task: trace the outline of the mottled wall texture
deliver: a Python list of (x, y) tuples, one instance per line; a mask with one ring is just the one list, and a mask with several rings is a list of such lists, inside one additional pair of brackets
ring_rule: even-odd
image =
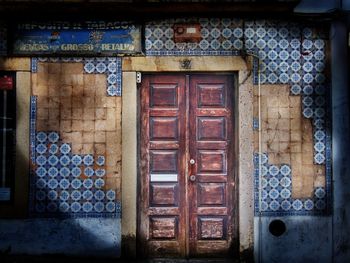
[[(219, 19), (197, 19), (176, 19), (148, 23), (145, 30), (146, 42), (146, 56), (205, 56), (209, 55), (224, 56), (236, 56), (252, 54), (255, 59), (253, 72), (254, 84), (254, 119), (253, 123), (255, 138), (255, 215), (279, 216), (284, 215), (326, 215), (330, 213), (331, 181), (331, 141), (329, 111), (329, 95), (330, 83), (327, 77), (327, 29), (301, 23), (269, 20)], [(202, 39), (199, 43), (174, 43), (173, 38), (173, 25), (177, 23), (193, 23), (200, 22)], [(261, 84), (261, 160), (259, 156), (259, 125), (258, 84)]]
[[(87, 66), (89, 62), (76, 60), (60, 60), (52, 61), (42, 59), (38, 61), (34, 61), (32, 79), (31, 129), (32, 171), (31, 185), (32, 189), (31, 212), (36, 215), (51, 216), (55, 215), (72, 217), (83, 216), (89, 217), (120, 216), (120, 201), (121, 159), (121, 97), (107, 95), (107, 75), (91, 71), (87, 73)], [(101, 60), (102, 65), (107, 68), (110, 62)]]
[[(284, 21), (213, 18), (194, 18), (190, 19), (172, 19), (145, 23), (145, 63), (151, 62), (160, 72), (163, 68), (157, 64), (157, 57), (175, 56), (179, 57), (208, 56), (240, 56), (249, 61), (251, 55), (254, 59), (252, 74), (254, 84), (253, 107), (251, 115), (255, 155), (251, 155), (251, 162), (254, 166), (254, 210), (256, 216), (279, 217), (295, 216), (288, 221), (293, 227), (289, 229), (288, 242), (293, 243), (299, 242), (302, 235), (316, 234), (299, 230), (299, 223), (311, 217), (311, 225), (320, 226), (317, 215), (328, 216), (331, 210), (331, 142), (329, 104), (330, 83), (327, 71), (328, 33), (326, 27), (320, 28), (316, 25)], [(83, 217), (120, 218), (121, 178), (121, 79), (122, 73), (121, 58), (32, 58), (30, 121), (30, 216), (56, 218), (60, 217), (69, 218)], [(201, 25), (201, 41), (197, 43), (175, 43), (173, 27), (175, 23), (197, 23)], [(113, 249), (119, 249), (120, 239), (113, 239)], [(58, 251), (51, 245), (46, 249), (47, 253)], [(0, 44), (0, 53), (6, 46), (5, 38)], [(259, 129), (261, 137), (261, 155), (259, 155)], [(0, 36), (6, 37), (5, 30), (0, 30)], [(78, 244), (77, 254), (84, 252)], [(300, 216), (304, 216), (302, 220), (294, 220)], [(109, 224), (105, 229), (113, 231)], [(178, 66), (171, 71), (180, 71)], [(27, 226), (40, 221), (31, 221)], [(218, 59), (218, 69), (220, 69), (220, 57)], [(86, 228), (91, 230), (94, 226), (90, 225)], [(129, 101), (135, 105), (138, 101)], [(261, 92), (259, 98), (259, 83)]]
[[(307, 214), (311, 213), (318, 214), (322, 212), (326, 212), (326, 204), (325, 193), (326, 185), (325, 166), (322, 162), (318, 163), (315, 155), (325, 150), (324, 136), (322, 131), (313, 126), (312, 120), (305, 118), (302, 112), (302, 105), (301, 96), (290, 94), (288, 85), (263, 85), (261, 88), (260, 106), (261, 126), (261, 150), (263, 153), (261, 160), (262, 164), (261, 168), (261, 198), (262, 200), (260, 209), (266, 213), (273, 214), (287, 212), (296, 213), (303, 212)], [(254, 121), (258, 122), (259, 112), (259, 95), (258, 88), (255, 88), (254, 105)], [(259, 134), (258, 123), (256, 123), (255, 132), (255, 152), (259, 152)], [(258, 158), (260, 156), (256, 155), (256, 168), (259, 172)], [(316, 99), (325, 103), (324, 97), (317, 97)], [(258, 185), (256, 185), (256, 192), (259, 192)]]

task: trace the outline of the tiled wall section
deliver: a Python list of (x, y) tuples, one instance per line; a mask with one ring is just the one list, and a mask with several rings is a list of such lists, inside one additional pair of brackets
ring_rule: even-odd
[[(263, 153), (261, 161), (261, 167), (259, 167), (259, 155), (255, 156), (256, 185), (256, 207), (258, 212), (259, 207), (264, 214), (269, 214), (273, 215), (287, 213), (321, 214), (329, 211), (329, 203), (330, 177), (326, 178), (325, 164), (318, 164), (316, 158), (313, 153), (318, 147), (324, 151), (326, 147), (326, 141), (314, 138), (312, 124), (311, 120), (304, 117), (301, 112), (301, 96), (297, 95), (290, 95), (289, 85), (263, 85), (261, 88), (260, 102), (261, 106), (261, 150)], [(254, 118), (257, 119), (259, 114), (258, 107), (258, 88), (254, 89)], [(259, 151), (258, 129), (254, 130), (255, 141), (255, 152)], [(259, 187), (261, 187), (261, 202), (259, 205)], [(261, 169), (261, 185), (259, 185), (259, 169)]]
[[(145, 41), (146, 55), (150, 56), (197, 55), (238, 55), (253, 54), (259, 58), (254, 61), (254, 84), (286, 84), (286, 86), (277, 86), (285, 96), (275, 98), (268, 102), (271, 113), (282, 117), (286, 114), (298, 114), (299, 119), (290, 119), (289, 131), (278, 131), (275, 118), (264, 124), (269, 128), (261, 127), (265, 133), (264, 139), (277, 132), (281, 137), (273, 139), (269, 145), (263, 141), (265, 155), (269, 161), (264, 164), (273, 165), (272, 173), (287, 178), (275, 185), (276, 180), (272, 180), (273, 189), (278, 190), (279, 194), (275, 191), (268, 191), (274, 201), (263, 207), (261, 213), (270, 215), (291, 213), (296, 214), (317, 214), (329, 211), (330, 186), (331, 168), (331, 143), (327, 96), (329, 88), (326, 75), (327, 29), (301, 23), (265, 20), (221, 19), (195, 19), (172, 19), (164, 21), (148, 22), (145, 29), (146, 43)], [(178, 23), (194, 23), (200, 22), (202, 39), (199, 43), (173, 43), (173, 24)], [(292, 105), (287, 106), (288, 110), (279, 108), (278, 102), (285, 103), (298, 103), (297, 112), (292, 111)], [(300, 136), (293, 130), (297, 121), (300, 128), (298, 132), (304, 134), (300, 142), (294, 142), (294, 136)], [(259, 194), (256, 190), (256, 212), (259, 212)], [(254, 127), (258, 129), (258, 119), (254, 118)], [(290, 201), (282, 203), (286, 199), (280, 198), (283, 189), (283, 195)], [(257, 185), (259, 185), (259, 171), (256, 171)], [(279, 126), (288, 120), (279, 120)], [(298, 149), (298, 155), (290, 154)], [(303, 162), (297, 160), (304, 157)], [(279, 171), (283, 166), (282, 175)], [(316, 186), (322, 181), (321, 187)], [(287, 173), (287, 167), (292, 171)], [(288, 189), (291, 191), (289, 196)]]
[(121, 158), (121, 97), (107, 96), (106, 88), (108, 81), (108, 74), (99, 74), (106, 72), (91, 70), (89, 63), (97, 67), (92, 61), (98, 61), (98, 59), (93, 59), (77, 61), (59, 59), (54, 61), (37, 60), (32, 78), (31, 131), (32, 174), (31, 182), (31, 211), (35, 216), (90, 217), (99, 217), (120, 216), (120, 180)]

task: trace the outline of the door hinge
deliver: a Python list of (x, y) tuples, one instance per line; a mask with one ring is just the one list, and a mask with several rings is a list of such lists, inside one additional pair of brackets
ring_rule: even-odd
[(136, 75), (136, 80), (137, 84), (141, 83), (142, 79), (142, 75), (141, 72), (137, 72)]

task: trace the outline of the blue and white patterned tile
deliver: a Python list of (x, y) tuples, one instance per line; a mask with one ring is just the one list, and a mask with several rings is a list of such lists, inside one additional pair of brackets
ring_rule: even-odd
[(91, 202), (84, 202), (82, 206), (82, 210), (86, 213), (88, 213), (92, 211), (93, 210), (93, 206)]
[[(270, 216), (295, 215), (308, 215), (323, 214), (327, 212), (327, 204), (329, 207), (329, 194), (326, 194), (325, 188), (315, 188), (314, 199), (293, 199), (292, 196), (292, 179), (291, 181), (292, 170), (290, 166), (286, 164), (282, 164), (281, 166), (265, 164), (261, 167), (266, 167), (267, 173), (259, 178), (259, 161), (253, 163), (257, 172), (255, 175), (255, 192), (254, 196), (255, 202), (255, 213), (259, 215), (259, 210), (263, 215)], [(258, 159), (259, 155), (255, 154), (253, 159)], [(259, 179), (262, 182), (259, 184)], [(321, 199), (321, 202), (316, 202)], [(259, 189), (261, 190), (259, 195)], [(267, 155), (266, 159), (268, 159)]]
[(100, 155), (101, 156), (97, 156), (96, 163), (97, 165), (102, 166), (105, 164), (105, 157)]
[(59, 175), (63, 178), (64, 178), (68, 177), (71, 173), (71, 170), (69, 168), (65, 167), (61, 167), (59, 171)]
[(64, 190), (60, 192), (59, 199), (63, 201), (68, 201), (70, 197), (70, 195), (68, 191)]
[(80, 203), (75, 201), (76, 202), (73, 202), (70, 206), (70, 207), (72, 211), (72, 212), (76, 213), (80, 211), (81, 209), (81, 205)]
[(290, 175), (291, 171), (291, 169), (289, 165), (282, 165), (279, 170), (280, 172), (283, 176), (287, 176)]
[(67, 179), (61, 179), (59, 182), (59, 187), (64, 190), (67, 190), (70, 186), (70, 181)]
[(47, 159), (46, 156), (42, 155), (38, 155), (36, 158), (36, 164), (42, 166), (46, 164), (47, 163)]
[(312, 108), (308, 107), (306, 107), (302, 110), (304, 111), (302, 112), (304, 117), (308, 119), (312, 118), (313, 116), (313, 112)]
[(97, 189), (101, 189), (105, 184), (104, 180), (101, 178), (97, 178), (99, 179), (96, 179), (94, 184)]
[(83, 183), (84, 188), (89, 189), (91, 189), (92, 188), (94, 184), (92, 180), (90, 179), (85, 179), (84, 178)]
[(53, 178), (57, 176), (59, 173), (58, 169), (55, 167), (53, 166), (49, 168), (48, 171), (48, 175)]
[(50, 155), (48, 158), (48, 162), (50, 166), (56, 166), (59, 162), (59, 158), (55, 155)]
[(98, 170), (97, 168), (95, 172), (96, 176), (101, 177), (105, 176), (106, 172), (105, 169), (103, 169), (99, 168)]
[(92, 200), (92, 199), (94, 196), (93, 192), (90, 190), (84, 190), (82, 196), (83, 194), (83, 198), (86, 200)]
[(94, 205), (94, 210), (99, 213), (101, 213), (105, 208), (104, 203), (102, 202), (96, 202)]
[(314, 139), (318, 141), (320, 141), (326, 138), (324, 137), (326, 136), (324, 131), (320, 130), (317, 130), (314, 135)]
[(107, 211), (112, 213), (113, 212), (116, 210), (116, 204), (113, 202), (107, 202), (106, 207), (106, 209)]
[(90, 154), (89, 155), (85, 155), (83, 158), (83, 161), (84, 165), (89, 166), (93, 165), (94, 159), (92, 155)]
[(57, 132), (50, 132), (48, 136), (48, 139), (50, 143), (54, 143), (58, 142), (59, 138), (59, 136)]
[(42, 167), (38, 167), (35, 172), (36, 176), (41, 177), (41, 178), (46, 176), (47, 172), (47, 169), (41, 166)]
[(71, 187), (76, 190), (80, 189), (82, 185), (82, 181), (79, 179), (73, 179), (71, 183)]
[(58, 145), (53, 143), (53, 145), (52, 143), (49, 147), (49, 152), (50, 154), (54, 154), (58, 153), (59, 148)]
[(108, 190), (106, 193), (106, 198), (111, 201), (114, 201), (116, 198), (116, 194), (114, 190)]
[(70, 164), (71, 160), (69, 156), (65, 154), (63, 156), (62, 154), (59, 160), (61, 165), (64, 166), (68, 166)]
[(81, 191), (77, 190), (75, 190), (71, 192), (71, 199), (74, 201), (80, 201), (80, 200), (82, 196)]
[(323, 199), (325, 197), (326, 193), (324, 188), (320, 187), (319, 187), (315, 189), (315, 196), (319, 199)]
[(93, 168), (91, 167), (86, 167), (84, 170), (84, 175), (86, 175), (88, 177), (92, 177), (94, 174), (95, 173)]
[(94, 194), (94, 198), (99, 201), (102, 201), (105, 197), (105, 192), (101, 190), (97, 190)]
[(66, 154), (70, 153), (71, 150), (71, 146), (67, 143), (63, 143), (60, 147), (60, 153), (62, 154)]
[(81, 168), (77, 167), (73, 167), (75, 168), (72, 168), (71, 173), (73, 177), (79, 177), (82, 173)]
[(39, 132), (36, 134), (36, 138), (39, 143), (46, 143), (47, 138), (47, 134), (44, 132)]
[(71, 161), (73, 165), (77, 166), (81, 165), (83, 160), (81, 156), (79, 155), (75, 155), (77, 154), (73, 155)]
[(47, 185), (48, 188), (52, 190), (56, 189), (59, 185), (59, 184), (58, 180), (53, 178), (53, 179), (48, 180)]
[(293, 201), (292, 206), (294, 210), (298, 211), (302, 210), (304, 206), (302, 201), (298, 199), (297, 199)]

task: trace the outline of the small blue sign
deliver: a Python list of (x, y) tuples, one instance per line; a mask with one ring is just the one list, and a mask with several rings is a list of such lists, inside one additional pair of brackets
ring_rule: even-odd
[(13, 55), (92, 55), (96, 56), (101, 55), (106, 55), (137, 54), (142, 52), (141, 37), (141, 26), (137, 26), (129, 23), (123, 22), (87, 21), (82, 23), (59, 22), (47, 23), (30, 23), (18, 24), (14, 34), (14, 38)]

